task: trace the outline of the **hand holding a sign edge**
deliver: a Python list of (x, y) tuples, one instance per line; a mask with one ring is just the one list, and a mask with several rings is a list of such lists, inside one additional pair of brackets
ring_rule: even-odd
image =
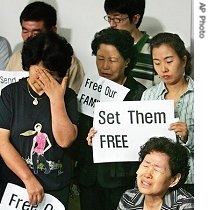
[[(94, 164), (93, 157), (92, 139), (95, 133), (91, 128), (93, 127), (93, 116), (90, 116), (80, 111), (78, 130), (78, 136), (71, 148), (71, 153), (76, 161), (75, 169), (76, 175), (75, 174), (76, 182), (79, 186), (80, 194), (80, 203), (82, 209), (103, 209), (105, 205), (107, 209), (116, 209), (120, 198), (125, 189), (129, 189), (135, 184), (136, 170), (138, 167), (138, 161), (134, 162), (116, 162), (101, 164)], [(96, 56), (96, 64), (99, 76), (111, 81), (116, 84), (113, 85), (109, 83), (109, 89), (103, 89), (103, 85), (99, 85), (95, 80), (85, 80), (87, 81), (86, 85), (95, 89), (102, 96), (111, 97), (113, 101), (139, 101), (146, 87), (134, 79), (129, 73), (135, 65), (137, 56), (137, 50), (134, 44), (134, 39), (128, 31), (124, 30), (120, 30), (113, 28), (105, 28), (95, 34), (94, 38), (91, 44), (92, 54)], [(113, 90), (116, 85), (121, 87), (121, 89), (128, 88), (128, 92), (118, 99), (114, 97), (122, 93), (118, 86), (118, 91), (108, 91)], [(85, 100), (81, 97), (83, 103), (88, 104), (93, 106), (93, 100)], [(82, 95), (82, 91), (78, 93)], [(88, 134), (91, 129), (91, 134)], [(101, 90), (107, 90), (107, 92)], [(88, 94), (83, 94), (85, 96)]]
[(92, 146), (92, 139), (96, 133), (97, 132), (93, 126), (89, 131), (88, 135), (86, 139), (88, 143), (89, 146)]

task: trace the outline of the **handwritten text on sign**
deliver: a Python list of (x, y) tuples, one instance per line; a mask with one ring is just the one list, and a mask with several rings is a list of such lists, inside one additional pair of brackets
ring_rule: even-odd
[(5, 191), (0, 204), (0, 209), (3, 210), (63, 210), (65, 209), (64, 206), (58, 199), (51, 195), (46, 193), (45, 194), (43, 201), (39, 204), (33, 206), (29, 204), (28, 198), (28, 194), (26, 189), (21, 187), (14, 184), (8, 183)]
[(0, 71), (0, 92), (1, 94), (1, 90), (6, 86), (9, 84), (16, 82), (20, 79), (24, 77), (28, 77), (29, 73), (28, 71), (9, 71), (4, 70)]
[(84, 79), (78, 94), (78, 98), (79, 110), (80, 112), (89, 116), (93, 117), (94, 108), (96, 102), (109, 101), (123, 101), (126, 95), (129, 91), (129, 89), (112, 81), (102, 77), (98, 76), (94, 76), (86, 75)]
[(138, 161), (138, 153), (140, 150), (140, 146), (146, 142), (150, 137), (157, 136), (165, 136), (169, 138), (176, 139), (175, 133), (168, 130), (170, 123), (175, 122), (174, 113), (174, 102), (171, 100), (158, 100), (154, 101), (134, 101), (112, 102), (104, 102), (95, 104), (94, 116), (94, 120), (93, 125), (97, 131), (96, 135), (93, 139), (93, 149), (94, 161), (95, 163), (102, 162), (111, 162), (134, 161)]

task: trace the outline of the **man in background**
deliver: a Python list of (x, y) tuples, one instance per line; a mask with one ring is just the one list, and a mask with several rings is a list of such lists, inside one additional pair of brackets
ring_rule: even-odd
[(156, 74), (153, 67), (152, 62), (151, 56), (149, 50), (149, 42), (151, 38), (145, 31), (141, 31), (139, 28), (143, 19), (145, 8), (145, 0), (104, 0), (104, 9), (107, 15), (103, 18), (110, 23), (110, 27), (129, 31), (134, 39), (134, 45), (136, 46), (138, 53), (138, 58), (137, 62), (135, 66), (129, 74), (137, 79), (137, 80), (148, 88), (159, 82), (159, 78)]
[[(30, 37), (37, 35), (39, 33), (50, 30), (55, 32), (56, 34), (57, 30), (57, 26), (56, 28), (57, 20), (57, 14), (56, 9), (52, 6), (44, 2), (38, 1), (37, 1), (27, 5), (23, 10), (20, 16), (20, 24), (22, 28), (21, 36), (22, 36), (23, 41), (25, 41)], [(69, 77), (68, 86), (73, 89), (77, 94), (79, 90), (84, 76), (84, 72), (83, 67), (79, 59), (74, 55), (73, 55), (70, 69), (68, 71)], [(13, 71), (23, 70), (22, 65), (21, 50), (20, 50), (13, 53), (6, 68), (6, 70)]]

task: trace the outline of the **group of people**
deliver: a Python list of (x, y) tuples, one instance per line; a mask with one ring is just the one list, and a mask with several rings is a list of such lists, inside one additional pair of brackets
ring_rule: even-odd
[[(24, 8), (20, 16), (20, 23), (22, 28), (23, 48), (19, 51), (13, 53), (5, 69), (10, 70), (24, 70), (29, 72), (29, 76), (7, 86), (2, 90), (0, 100), (0, 195), (2, 196), (7, 183), (14, 183), (26, 188), (31, 205), (37, 206), (44, 199), (44, 193), (48, 193), (54, 196), (62, 202), (66, 210), (68, 208), (70, 185), (73, 178), (76, 182), (79, 190), (81, 210), (91, 210), (142, 209), (146, 210), (157, 209), (194, 209), (194, 80), (190, 77), (191, 71), (191, 56), (185, 47), (183, 40), (176, 34), (163, 32), (151, 37), (145, 32), (139, 30), (145, 10), (145, 0), (104, 0), (104, 7), (106, 14), (105, 18), (111, 26), (96, 32), (91, 43), (91, 50), (96, 60), (96, 64), (99, 75), (130, 89), (123, 101), (156, 100), (174, 100), (174, 115), (180, 121), (172, 123), (168, 129), (176, 132), (176, 141), (163, 137), (154, 137), (141, 146), (139, 153), (139, 161), (129, 162), (93, 163), (92, 141), (97, 129), (93, 127), (93, 118), (78, 112), (77, 95), (84, 77), (84, 70), (80, 61), (75, 55), (71, 44), (63, 37), (58, 34), (56, 24), (57, 19), (56, 10), (49, 4), (37, 1), (29, 4)], [(140, 139), (140, 132), (135, 136)]]

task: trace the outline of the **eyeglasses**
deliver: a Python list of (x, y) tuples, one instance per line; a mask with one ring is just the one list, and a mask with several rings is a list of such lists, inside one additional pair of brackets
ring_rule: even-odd
[(119, 23), (123, 21), (128, 18), (130, 18), (128, 16), (123, 18), (119, 18), (115, 17), (111, 18), (111, 17), (107, 15), (103, 17), (105, 18), (104, 19), (109, 22), (114, 21), (112, 22)]

